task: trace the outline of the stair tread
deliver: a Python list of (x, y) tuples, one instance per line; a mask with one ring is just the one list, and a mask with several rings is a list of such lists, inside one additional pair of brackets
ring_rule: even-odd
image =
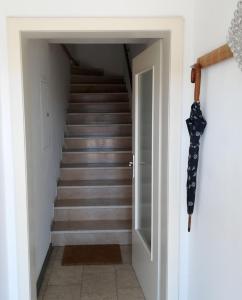
[(119, 75), (113, 75), (109, 74), (111, 75), (103, 75), (99, 76), (93, 75), (74, 75), (72, 76), (81, 77), (85, 77), (83, 78), (89, 77), (87, 78), (91, 77), (92, 79), (92, 77), (97, 78), (95, 77), (99, 78), (99, 77), (103, 78), (107, 78), (116, 79), (123, 80), (123, 77)]
[(82, 231), (86, 230), (90, 231), (94, 230), (96, 231), (111, 230), (131, 230), (132, 226), (132, 221), (130, 220), (96, 220), (92, 221), (54, 221), (52, 225), (52, 231)]
[(129, 111), (127, 112), (69, 112), (66, 114), (71, 115), (131, 115), (131, 112)]
[(110, 124), (111, 123), (105, 124), (95, 124), (91, 123), (93, 124), (66, 124), (67, 127), (98, 127), (98, 128), (102, 127), (106, 128), (104, 127), (131, 127), (132, 125), (133, 124), (127, 123), (128, 124), (123, 123), (119, 124), (118, 123)]
[(127, 94), (127, 92), (125, 91), (117, 91), (113, 92), (113, 90), (107, 91), (108, 90), (104, 91), (96, 91), (90, 90), (90, 92), (88, 91), (70, 91), (70, 94), (71, 96), (76, 95), (83, 95), (83, 94), (96, 96), (97, 95), (104, 94), (108, 95), (119, 94)]
[(86, 83), (79, 82), (81, 83), (71, 83), (71, 86), (110, 86), (108, 85), (115, 86), (125, 86), (125, 83), (121, 82), (122, 83), (110, 82), (111, 83), (103, 82), (95, 82), (97, 83), (93, 82), (95, 83), (89, 82), (84, 82)]
[(60, 187), (84, 187), (103, 186), (129, 186), (133, 183), (132, 182), (131, 180), (59, 180), (58, 185)]
[(95, 206), (93, 207), (100, 206), (108, 206), (106, 207), (113, 206), (128, 206), (132, 205), (132, 199), (126, 199), (116, 198), (110, 199), (106, 198), (104, 199), (59, 199), (55, 201), (55, 207), (90, 207)]
[(130, 168), (127, 163), (61, 163), (61, 168), (121, 168), (119, 167), (126, 168)]
[(69, 105), (80, 105), (78, 106), (85, 105), (93, 105), (91, 106), (100, 105), (110, 105), (114, 106), (119, 105), (126, 105), (128, 104), (127, 100), (126, 102), (122, 101), (117, 101), (113, 103), (101, 102), (85, 102), (85, 101), (77, 103), (75, 102), (71, 102), (70, 100)]
[(71, 95), (79, 94), (77, 95), (81, 94), (83, 95), (88, 94), (89, 96), (93, 94), (95, 97), (98, 93), (98, 95), (104, 95), (108, 94), (109, 96), (112, 95), (119, 95), (121, 94), (128, 95), (128, 92), (126, 91), (120, 91), (104, 92), (97, 92), (99, 93), (93, 92), (73, 92), (72, 90)]
[(116, 134), (115, 136), (110, 134), (111, 135), (100, 135), (102, 134), (96, 135), (88, 135), (72, 134), (65, 134), (64, 138), (67, 139), (71, 138), (78, 139), (113, 139), (128, 138), (132, 138), (132, 135), (126, 135), (128, 134), (122, 135), (118, 135)]
[(109, 135), (102, 136), (96, 135), (98, 136), (93, 135), (95, 136), (78, 136), (74, 135), (74, 136), (69, 135), (64, 137), (66, 138), (64, 139), (71, 139), (69, 138), (78, 139), (119, 139), (132, 138), (132, 136), (130, 135), (120, 136), (114, 135), (116, 136), (107, 136)]
[(73, 148), (75, 149), (67, 148), (69, 149), (63, 148), (63, 152), (81, 152), (85, 152), (97, 153), (95, 152), (101, 153), (114, 152), (116, 153), (121, 152), (125, 152), (129, 153), (132, 152), (131, 149), (127, 148)]

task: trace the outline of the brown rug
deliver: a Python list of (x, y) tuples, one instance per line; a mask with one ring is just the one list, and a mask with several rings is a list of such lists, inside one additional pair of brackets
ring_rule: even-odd
[(103, 265), (118, 264), (122, 264), (121, 250), (119, 245), (114, 244), (112, 245), (87, 245), (69, 246), (65, 246), (62, 261), (62, 265), (68, 266), (73, 265)]

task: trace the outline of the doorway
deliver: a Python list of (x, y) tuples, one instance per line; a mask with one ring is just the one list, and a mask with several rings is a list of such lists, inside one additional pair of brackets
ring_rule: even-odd
[[(161, 282), (160, 289), (165, 295), (158, 295), (159, 299), (177, 299), (178, 293), (178, 284), (177, 280), (178, 268), (178, 261), (179, 205), (179, 187), (178, 183), (179, 169), (179, 161), (178, 161), (180, 145), (179, 135), (180, 131), (181, 83), (182, 67), (182, 34), (183, 26), (180, 18), (131, 19), (126, 18), (108, 19), (94, 19), (76, 18), (74, 23), (72, 19), (37, 19), (11, 18), (9, 24), (10, 84), (11, 88), (10, 99), (12, 109), (11, 113), (14, 120), (13, 127), (13, 132), (15, 171), (15, 189), (18, 195), (18, 203), (16, 203), (16, 235), (18, 251), (17, 258), (19, 262), (19, 291), (20, 299), (34, 299), (34, 288), (31, 284), (32, 260), (32, 246), (29, 234), (30, 214), (28, 207), (30, 193), (28, 183), (31, 174), (27, 174), (27, 164), (28, 158), (25, 145), (25, 120), (27, 116), (24, 104), (22, 84), (21, 45), (21, 39), (18, 38), (20, 33), (26, 38), (57, 38), (63, 35), (71, 34), (84, 37), (113, 38), (119, 36), (128, 37), (152, 37), (164, 40), (165, 45), (164, 50), (165, 55), (163, 73), (163, 83), (165, 88), (162, 93), (163, 99), (168, 99), (164, 103), (162, 123), (167, 130), (162, 136), (167, 145), (168, 159), (167, 167), (163, 164), (165, 172), (161, 185), (164, 189), (167, 205), (160, 214), (166, 216), (156, 225), (162, 229), (167, 237), (167, 241), (158, 245), (159, 251), (163, 251), (163, 259), (158, 261), (158, 268), (166, 271), (166, 279)], [(109, 28), (113, 28), (111, 33)]]

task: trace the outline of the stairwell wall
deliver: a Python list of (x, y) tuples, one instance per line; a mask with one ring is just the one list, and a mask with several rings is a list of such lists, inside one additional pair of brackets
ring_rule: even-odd
[(100, 68), (104, 70), (105, 75), (118, 75), (123, 76), (123, 66), (124, 62), (123, 49), (123, 44), (75, 44), (70, 47), (72, 53), (75, 58), (80, 62), (80, 66), (85, 68)]
[[(64, 133), (65, 117), (66, 107), (69, 91), (69, 63), (63, 51), (59, 45), (49, 45), (45, 40), (24, 40), (22, 52), (23, 64), (24, 91), (26, 116), (26, 146), (29, 159), (28, 164), (29, 200), (29, 220), (31, 231), (32, 252), (33, 262), (32, 260), (33, 270), (32, 268), (33, 284), (35, 285), (44, 261), (51, 239), (50, 229), (53, 216), (53, 206), (57, 191), (56, 184), (59, 174), (59, 165), (61, 158)], [(49, 116), (45, 116), (48, 112)]]

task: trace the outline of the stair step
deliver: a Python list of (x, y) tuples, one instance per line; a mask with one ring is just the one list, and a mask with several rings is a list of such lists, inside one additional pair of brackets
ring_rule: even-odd
[(75, 149), (77, 148), (72, 149), (71, 148), (67, 149), (63, 149), (63, 152), (85, 152), (83, 153), (90, 152), (112, 152), (110, 151), (119, 152), (132, 152), (129, 149), (125, 148), (114, 148), (116, 149), (110, 148), (104, 148), (106, 149), (100, 148), (83, 148)]
[(93, 163), (91, 164), (100, 163), (124, 163), (128, 164), (132, 159), (132, 152), (130, 151), (112, 151), (108, 148), (105, 152), (103, 149), (97, 149), (87, 149), (87, 151), (80, 151), (80, 149), (73, 150), (73, 149), (68, 150), (63, 152), (62, 162), (65, 163)]
[(106, 92), (123, 92), (127, 91), (126, 88), (125, 84), (119, 84), (115, 83), (111, 84), (99, 83), (101, 84), (93, 83), (95, 84), (88, 83), (84, 83), (82, 84), (71, 84), (71, 92), (73, 93), (81, 92), (81, 93), (85, 92), (85, 93), (89, 92), (93, 93)]
[(122, 112), (124, 113), (68, 113), (67, 116), (67, 124), (117, 124), (131, 124), (132, 122), (132, 118), (131, 113), (126, 113)]
[(63, 180), (101, 180), (99, 179), (108, 180), (126, 180), (131, 179), (132, 173), (132, 169), (127, 164), (96, 164), (90, 163), (92, 164), (61, 164), (61, 168), (60, 179)]
[(131, 243), (131, 236), (132, 220), (93, 220), (91, 221), (57, 221), (53, 222), (52, 227), (52, 240), (53, 246), (75, 245), (90, 244), (118, 244), (125, 245)]
[(71, 168), (77, 169), (81, 168), (82, 169), (97, 169), (95, 168), (104, 169), (113, 169), (117, 168), (121, 169), (126, 168), (131, 168), (127, 165), (129, 164), (121, 163), (61, 163), (61, 168)]
[(101, 76), (89, 75), (90, 76), (84, 75), (72, 75), (71, 78), (71, 83), (123, 83), (123, 77), (119, 76), (109, 76), (105, 75)]
[(109, 184), (107, 180), (106, 184), (98, 182), (94, 183), (95, 180), (89, 180), (93, 182), (89, 184), (79, 183), (75, 181), (71, 183), (68, 179), (68, 181), (60, 182), (57, 189), (57, 199), (78, 199), (83, 198), (87, 199), (106, 198), (113, 198), (118, 195), (123, 198), (132, 198), (132, 186), (130, 182), (126, 184), (121, 182), (116, 184)]
[(107, 244), (111, 244), (130, 245), (132, 242), (132, 235), (131, 230), (102, 230), (96, 231), (59, 231), (52, 232), (51, 237), (53, 247), (54, 246), (77, 245), (94, 245)]
[(130, 198), (124, 198), (126, 199), (118, 198), (96, 198), (92, 199), (59, 199), (55, 201), (55, 207), (91, 207), (95, 206), (100, 207), (110, 207), (108, 206), (115, 207), (120, 206), (120, 207), (124, 206), (128, 206), (132, 205), (132, 199)]
[(76, 66), (71, 66), (71, 74), (89, 75), (94, 76), (92, 75), (98, 76), (102, 76), (104, 73), (105, 72), (101, 69), (93, 69), (87, 68)]
[(78, 102), (76, 103), (85, 102), (99, 102), (103, 103), (110, 102), (121, 102), (119, 101), (127, 102), (128, 100), (128, 93), (126, 92), (113, 93), (115, 92), (111, 93), (71, 93), (71, 102)]
[(64, 147), (65, 149), (72, 148), (70, 149), (87, 148), (104, 148), (102, 149), (108, 148), (112, 148), (112, 149), (124, 147), (127, 149), (131, 149), (132, 145), (132, 137), (130, 136), (125, 136), (119, 137), (113, 136), (115, 137), (65, 137), (64, 142)]
[(94, 207), (89, 206), (75, 207), (77, 206), (72, 207), (68, 206), (70, 207), (55, 207), (54, 214), (54, 220), (57, 221), (75, 221), (82, 220), (80, 221), (101, 220), (130, 220), (132, 217), (132, 210), (131, 206), (118, 206), (114, 207), (110, 206), (109, 207), (105, 206), (101, 207), (102, 206), (92, 206)]
[(122, 186), (130, 186), (132, 182), (130, 181), (132, 180), (60, 180), (58, 183), (58, 187), (69, 187), (67, 188), (76, 187), (103, 187)]
[(80, 103), (72, 103), (72, 101), (69, 105), (68, 112), (71, 113), (86, 113), (84, 112), (90, 113), (94, 112), (94, 113), (98, 112), (99, 113), (103, 113), (122, 112), (129, 112), (129, 103), (127, 102), (106, 103)]
[(131, 230), (132, 226), (132, 221), (130, 220), (94, 220), (92, 221), (54, 221), (52, 225), (52, 230), (53, 232), (58, 231), (88, 231), (86, 232), (95, 231), (105, 231), (126, 230)]
[(97, 125), (77, 125), (73, 124), (75, 125), (66, 125), (66, 129), (65, 131), (66, 135), (77, 136), (106, 136), (130, 136), (132, 133), (132, 124), (127, 124)]

